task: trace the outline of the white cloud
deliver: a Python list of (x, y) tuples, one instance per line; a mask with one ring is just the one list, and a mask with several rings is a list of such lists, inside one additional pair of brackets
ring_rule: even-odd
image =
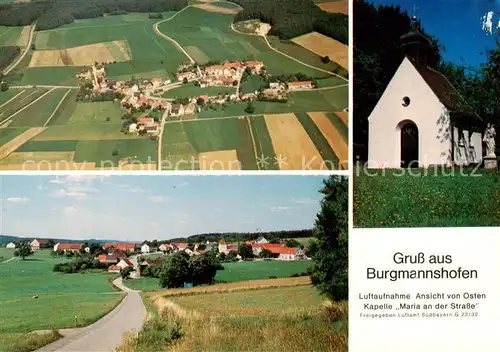
[(245, 224), (252, 224), (255, 222), (252, 220), (243, 220), (242, 223)]
[(8, 202), (16, 204), (24, 203), (28, 201), (29, 199), (26, 197), (10, 197), (6, 199), (7, 201)]
[(286, 211), (291, 209), (291, 207), (287, 206), (273, 206), (269, 207), (269, 209), (271, 212)]
[(293, 198), (292, 201), (293, 203), (298, 204), (306, 205), (318, 203), (319, 202), (311, 198), (307, 197), (305, 198), (301, 198), (297, 199)]
[(80, 200), (87, 199), (87, 193), (85, 192), (80, 191), (76, 190), (69, 190), (62, 188), (54, 192), (53, 195), (56, 197), (65, 197), (72, 198)]
[(169, 197), (161, 196), (151, 196), (147, 198), (152, 202), (157, 203), (163, 203), (169, 201), (170, 199)]
[(224, 211), (220, 208), (216, 208), (215, 211), (216, 212), (221, 213)]
[(127, 192), (132, 193), (147, 193), (148, 191), (144, 189), (133, 185), (125, 184), (121, 184), (120, 186), (119, 184), (119, 188)]

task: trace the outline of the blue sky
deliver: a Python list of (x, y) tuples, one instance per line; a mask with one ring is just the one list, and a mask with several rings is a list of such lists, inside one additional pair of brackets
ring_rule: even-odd
[(426, 32), (438, 37), (447, 50), (442, 54), (446, 60), (477, 67), (486, 61), (486, 56), (480, 54), (485, 52), (485, 48), (495, 47), (495, 35), (488, 35), (482, 31), (482, 18), (489, 10), (494, 12), (493, 20), (496, 25), (500, 19), (500, 0), (371, 0), (376, 5), (398, 5), (412, 16), (414, 4), (417, 8), (416, 15), (421, 21)]
[(88, 239), (93, 238), (136, 241), (147, 239), (165, 239), (209, 232), (247, 232), (259, 230), (295, 230), (313, 227), (322, 196), (319, 192), (324, 177), (311, 176), (96, 176), (70, 175), (66, 176), (0, 176), (1, 187), (0, 194), (2, 213), (0, 227), (2, 234), (26, 237), (46, 237), (76, 239)]

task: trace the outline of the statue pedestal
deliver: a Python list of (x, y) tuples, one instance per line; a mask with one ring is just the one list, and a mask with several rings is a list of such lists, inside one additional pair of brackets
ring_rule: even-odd
[(496, 169), (498, 168), (498, 164), (497, 157), (495, 156), (487, 156), (483, 158), (484, 164), (484, 169)]

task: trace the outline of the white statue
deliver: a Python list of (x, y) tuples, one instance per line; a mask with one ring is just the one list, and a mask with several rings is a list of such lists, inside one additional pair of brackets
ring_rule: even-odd
[(486, 157), (496, 157), (495, 152), (495, 146), (496, 148), (495, 141), (496, 133), (495, 129), (491, 123), (488, 123), (484, 134), (483, 141), (485, 142), (486, 146)]

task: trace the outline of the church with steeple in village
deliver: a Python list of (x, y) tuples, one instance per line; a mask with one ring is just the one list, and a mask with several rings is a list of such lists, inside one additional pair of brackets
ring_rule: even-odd
[(482, 138), (485, 123), (468, 105), (464, 99), (445, 76), (427, 65), (426, 54), (432, 43), (421, 31), (417, 19), (413, 16), (409, 32), (400, 37), (400, 45), (405, 54), (404, 58), (369, 117), (368, 160), (368, 168), (432, 167), (437, 165), (445, 167), (473, 165), (481, 163), (483, 157)]

